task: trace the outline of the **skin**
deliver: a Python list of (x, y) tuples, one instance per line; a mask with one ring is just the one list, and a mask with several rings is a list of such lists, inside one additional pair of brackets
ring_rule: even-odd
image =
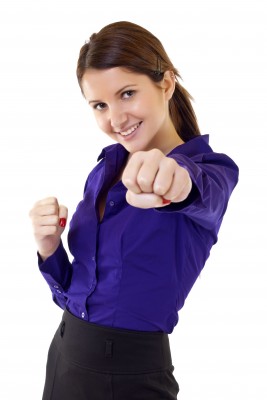
[[(117, 67), (110, 69), (102, 70), (90, 69), (85, 72), (82, 81), (82, 89), (84, 96), (90, 107), (100, 129), (114, 141), (122, 144), (129, 153), (126, 165), (121, 173), (122, 181), (127, 189), (126, 200), (131, 205), (142, 209), (167, 206), (166, 199), (170, 202), (180, 202), (186, 199), (192, 188), (192, 183), (188, 172), (172, 159), (166, 156), (172, 149), (183, 143), (176, 131), (170, 117), (168, 104), (175, 89), (175, 79), (172, 71), (166, 71), (163, 80), (159, 83), (154, 83), (145, 75), (134, 73), (124, 68)], [(59, 203), (55, 197), (50, 197), (37, 202), (30, 212), (35, 236), (39, 252), (43, 260), (52, 255), (59, 245), (64, 228), (59, 226), (59, 218), (67, 218), (67, 208)]]

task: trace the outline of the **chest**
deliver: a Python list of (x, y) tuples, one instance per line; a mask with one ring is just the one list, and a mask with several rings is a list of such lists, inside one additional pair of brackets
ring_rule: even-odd
[(104, 189), (102, 189), (100, 193), (99, 193), (97, 206), (98, 208), (99, 217), (100, 223), (102, 220), (105, 212), (106, 202), (109, 190), (117, 183), (121, 180), (123, 171), (123, 169), (116, 177), (109, 186)]

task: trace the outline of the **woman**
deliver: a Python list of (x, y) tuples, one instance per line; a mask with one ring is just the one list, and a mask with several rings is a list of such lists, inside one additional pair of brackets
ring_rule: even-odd
[(116, 142), (102, 150), (98, 158), (98, 163), (88, 176), (84, 190), (84, 196), (71, 220), (67, 243), (74, 259), (70, 262), (61, 241), (67, 218), (67, 208), (59, 204), (57, 198), (48, 198), (38, 201), (30, 212), (37, 244), (40, 270), (51, 289), (55, 303), (64, 309), (63, 317), (49, 350), (43, 400), (67, 399), (84, 400), (108, 399), (121, 400), (177, 399), (179, 388), (174, 376), (168, 337), (178, 323), (178, 313), (207, 259), (217, 236), (232, 191), (238, 181), (238, 167), (228, 156), (214, 152), (209, 145), (207, 135), (201, 136), (188, 92), (180, 85), (178, 72), (171, 62), (159, 40), (144, 28), (129, 22), (117, 22), (104, 27), (81, 47), (77, 68), (77, 77), (83, 95), (101, 130)]

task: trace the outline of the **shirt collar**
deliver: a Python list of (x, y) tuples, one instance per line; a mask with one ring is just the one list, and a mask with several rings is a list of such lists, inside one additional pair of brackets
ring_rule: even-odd
[[(189, 152), (193, 154), (198, 153), (204, 153), (212, 151), (209, 145), (209, 134), (197, 136), (185, 143), (174, 148), (168, 155), (175, 153), (188, 154)], [(107, 146), (103, 148), (97, 159), (99, 161), (104, 158), (109, 158), (115, 155), (125, 158), (129, 154), (127, 150), (119, 143), (115, 143)]]
[(128, 152), (121, 144), (117, 143), (116, 144), (112, 144), (103, 148), (97, 159), (97, 161), (99, 161), (104, 158), (109, 157), (115, 154), (117, 154), (121, 156), (125, 156), (129, 154)]

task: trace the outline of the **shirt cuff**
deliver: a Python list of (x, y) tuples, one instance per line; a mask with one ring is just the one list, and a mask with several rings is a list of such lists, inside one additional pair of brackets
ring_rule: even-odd
[(39, 269), (45, 279), (53, 292), (56, 294), (60, 294), (64, 292), (68, 287), (70, 282), (72, 267), (71, 269), (71, 264), (69, 261), (68, 256), (61, 241), (60, 244), (55, 252), (44, 261), (43, 260), (37, 251)]
[(170, 203), (170, 204), (163, 207), (156, 207), (155, 209), (156, 211), (165, 212), (178, 212), (187, 209), (191, 205), (198, 199), (200, 194), (195, 184), (192, 181), (192, 188), (189, 194), (186, 199), (180, 202), (176, 202)]

